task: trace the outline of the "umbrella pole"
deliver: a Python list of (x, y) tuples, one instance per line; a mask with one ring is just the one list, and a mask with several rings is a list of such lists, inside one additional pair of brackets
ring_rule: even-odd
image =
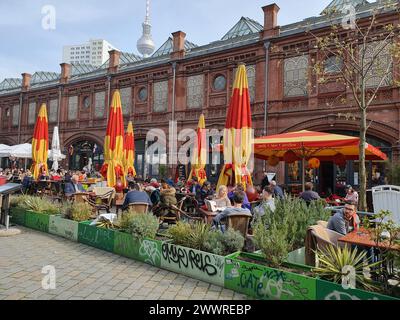
[(305, 159), (303, 156), (302, 161), (302, 190), (304, 193), (305, 189)]
[(27, 160), (25, 157), (24, 161), (25, 171), (26, 171), (27, 164)]

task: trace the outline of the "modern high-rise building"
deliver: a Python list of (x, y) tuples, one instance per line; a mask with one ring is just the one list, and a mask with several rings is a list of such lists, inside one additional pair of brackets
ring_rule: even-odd
[(77, 45), (68, 45), (63, 47), (63, 62), (71, 64), (71, 63), (88, 64), (95, 66), (100, 66), (106, 62), (109, 58), (108, 51), (116, 49), (114, 46), (105, 40), (101, 39), (90, 39), (88, 43)]

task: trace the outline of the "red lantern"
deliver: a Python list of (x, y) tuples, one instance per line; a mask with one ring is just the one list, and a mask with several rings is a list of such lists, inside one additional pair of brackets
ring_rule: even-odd
[(296, 155), (294, 151), (290, 150), (291, 151), (287, 151), (284, 155), (283, 158), (285, 162), (290, 164), (295, 162), (295, 161), (299, 160), (298, 156)]
[(268, 165), (269, 165), (273, 167), (277, 166), (278, 165), (280, 161), (278, 157), (274, 155), (273, 155), (269, 157), (268, 160)]
[(345, 167), (346, 165), (346, 159), (344, 155), (340, 153), (339, 153), (334, 156), (334, 162), (337, 166), (341, 167)]
[(320, 160), (317, 158), (312, 158), (308, 160), (308, 162), (309, 168), (314, 169), (316, 169), (320, 167)]

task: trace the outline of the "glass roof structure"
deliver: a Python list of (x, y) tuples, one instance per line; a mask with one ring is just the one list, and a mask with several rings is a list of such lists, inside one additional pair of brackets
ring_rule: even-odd
[(40, 71), (42, 72), (35, 72), (32, 77), (31, 80), (31, 84), (35, 84), (39, 83), (48, 82), (52, 81), (57, 80), (60, 78), (60, 74), (53, 72), (44, 72)]
[(369, 3), (368, 1), (364, 0), (334, 0), (322, 11), (321, 15), (332, 12), (341, 12), (343, 8), (344, 8), (349, 5), (353, 5), (355, 7)]
[(254, 33), (257, 33), (263, 30), (263, 26), (259, 23), (256, 21), (246, 17), (242, 17), (239, 21), (239, 22), (234, 25), (222, 38), (223, 41), (237, 37), (243, 36)]
[(0, 84), (0, 91), (13, 89), (18, 88), (22, 86), (22, 79), (16, 78), (5, 78)]
[[(154, 57), (158, 57), (169, 54), (173, 52), (173, 40), (170, 36), (167, 41), (151, 56)], [(194, 48), (198, 47), (197, 45), (193, 43), (186, 40), (185, 39), (185, 43), (184, 47), (186, 51), (189, 51)]]

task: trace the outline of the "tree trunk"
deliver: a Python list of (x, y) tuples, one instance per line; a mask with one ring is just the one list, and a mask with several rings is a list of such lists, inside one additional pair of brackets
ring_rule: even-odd
[(367, 114), (366, 109), (361, 109), (360, 134), (359, 157), (359, 179), (360, 183), (359, 202), (359, 210), (363, 211), (367, 211), (366, 192), (367, 183), (366, 178), (365, 150), (366, 142), (367, 120)]

